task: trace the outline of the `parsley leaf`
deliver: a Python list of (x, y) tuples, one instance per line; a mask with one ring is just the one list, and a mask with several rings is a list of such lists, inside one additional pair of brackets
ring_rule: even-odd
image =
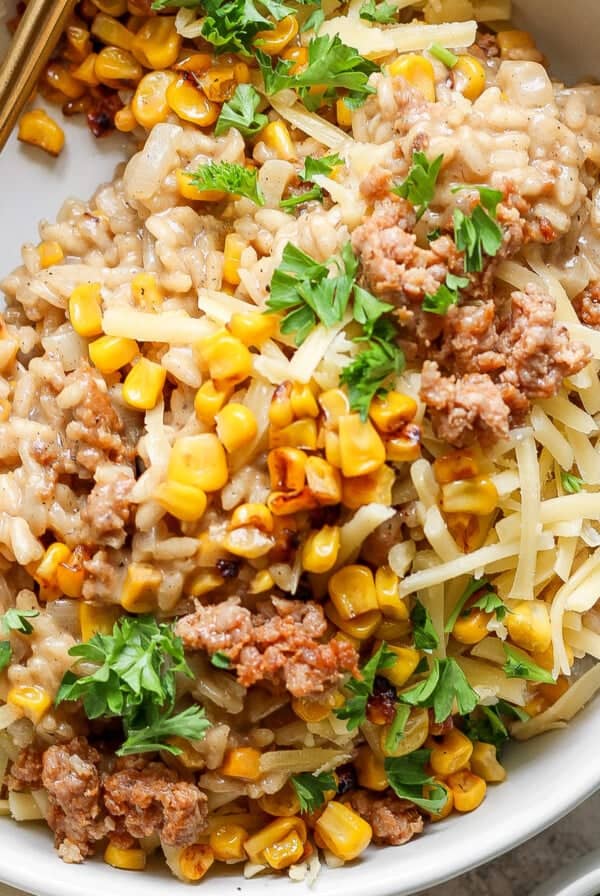
[(343, 164), (343, 160), (336, 153), (329, 156), (325, 156), (315, 159), (308, 157), (305, 160), (304, 168), (298, 175), (299, 179), (305, 183), (313, 182), (314, 186), (307, 191), (280, 201), (279, 205), (287, 211), (292, 210), (297, 206), (311, 200), (322, 200), (323, 196), (323, 192), (320, 186), (314, 182), (314, 177), (318, 175), (323, 175), (328, 176), (338, 165)]
[(316, 183), (311, 189), (297, 194), (280, 201), (279, 207), (287, 211), (293, 211), (297, 206), (313, 200), (317, 200), (322, 201), (323, 197), (323, 191)]
[(116, 622), (111, 635), (95, 634), (90, 641), (71, 647), (69, 654), (96, 666), (95, 672), (79, 678), (71, 670), (65, 674), (56, 698), (57, 705), (65, 701), (82, 700), (85, 712), (89, 719), (121, 717), (126, 738), (117, 755), (163, 749), (177, 755), (182, 750), (161, 740), (173, 734), (199, 740), (210, 725), (201, 707), (192, 707), (177, 715), (173, 713), (176, 696), (176, 677), (178, 673), (193, 677), (185, 658), (181, 639), (175, 636), (171, 626), (159, 622), (148, 615), (133, 618), (125, 617)]
[(542, 683), (555, 684), (556, 680), (549, 671), (536, 664), (520, 651), (505, 643), (504, 642), (503, 647), (506, 658), (506, 662), (502, 668), (508, 678), (519, 678)]
[(375, 396), (387, 390), (387, 381), (392, 377), (399, 375), (404, 367), (404, 355), (396, 341), (396, 330), (394, 324), (388, 319), (380, 318), (372, 328), (369, 339), (369, 347), (356, 356), (354, 360), (340, 372), (340, 383), (347, 385), (351, 410), (359, 412), (363, 421), (367, 420), (370, 403)]
[(429, 613), (425, 606), (417, 599), (411, 614), (411, 621), (413, 625), (413, 633), (415, 646), (419, 649), (426, 650), (433, 650), (439, 646), (439, 638), (436, 631)]
[(231, 99), (223, 104), (220, 114), (215, 126), (215, 135), (219, 136), (225, 133), (231, 128), (236, 128), (244, 137), (253, 136), (263, 129), (268, 122), (267, 114), (257, 112), (261, 99), (259, 94), (252, 85), (243, 83), (238, 85)]
[(493, 592), (485, 592), (478, 600), (473, 603), (472, 607), (480, 609), (486, 613), (495, 614), (498, 621), (503, 621), (509, 611), (505, 604), (499, 596)]
[(155, 11), (162, 11), (169, 8), (181, 8), (192, 9), (199, 8), (202, 4), (204, 0), (154, 0), (150, 8)]
[(445, 282), (441, 284), (435, 294), (426, 294), (423, 301), (422, 306), (423, 310), (432, 313), (440, 315), (445, 315), (450, 307), (458, 302), (459, 298), (459, 289), (469, 286), (469, 279), (449, 273), (446, 278)]
[(584, 484), (584, 480), (569, 472), (561, 471), (561, 481), (564, 491), (568, 494), (574, 494), (580, 492)]
[[(286, 88), (294, 88), (306, 107), (312, 112), (324, 102), (332, 102), (337, 96), (337, 91), (341, 88), (349, 90), (346, 102), (361, 104), (375, 90), (367, 84), (370, 74), (379, 70), (378, 66), (360, 55), (357, 50), (344, 44), (338, 35), (322, 35), (311, 39), (308, 45), (308, 59), (306, 67), (301, 72), (291, 75), (292, 61), (279, 59), (274, 68), (272, 58), (257, 48), (256, 55), (263, 78), (266, 95), (272, 95)], [(323, 85), (326, 89), (324, 93), (311, 93), (311, 87)]]
[(400, 700), (414, 706), (433, 707), (435, 720), (439, 723), (444, 721), (451, 714), (455, 700), (459, 713), (464, 715), (472, 711), (478, 703), (479, 699), (477, 694), (471, 687), (458, 663), (452, 657), (440, 660), (436, 658), (428, 678), (398, 696)]
[(398, 11), (398, 6), (383, 0), (379, 4), (373, 0), (365, 0), (360, 7), (359, 14), (360, 18), (374, 23), (383, 24), (390, 24), (397, 21)]
[(250, 48), (258, 32), (275, 28), (273, 20), (278, 21), (295, 12), (294, 8), (276, 0), (202, 0), (202, 5), (206, 14), (203, 21), (201, 35), (206, 40), (214, 45), (218, 53), (234, 52), (247, 56), (251, 55)]
[(380, 317), (385, 313), (392, 310), (394, 306), (386, 302), (382, 302), (374, 297), (371, 293), (356, 284), (353, 294), (353, 316), (355, 321), (362, 324), (368, 337), (372, 339), (375, 332), (375, 326)]
[(210, 661), (213, 666), (219, 669), (227, 669), (231, 668), (231, 661), (228, 655), (221, 651), (216, 651), (211, 657)]
[(311, 13), (300, 28), (300, 32), (303, 33), (313, 30), (317, 33), (325, 20), (325, 13), (319, 6)]
[(368, 699), (373, 694), (374, 681), (378, 671), (388, 668), (397, 661), (397, 656), (387, 648), (386, 642), (382, 642), (378, 650), (360, 670), (361, 678), (350, 678), (345, 686), (354, 696), (347, 699), (344, 705), (333, 711), (337, 717), (348, 722), (347, 726), (349, 731), (355, 730), (365, 721)]
[(491, 589), (489, 581), (485, 578), (472, 578), (466, 587), (456, 604), (451, 614), (446, 623), (444, 631), (447, 633), (451, 633), (462, 611), (465, 604), (470, 597), (482, 589), (487, 588), (486, 594), (496, 594)]
[(411, 711), (409, 706), (398, 702), (395, 714), (385, 741), (385, 751), (392, 754), (396, 751), (401, 740)]
[(513, 716), (522, 721), (526, 720), (530, 717), (525, 711), (503, 700), (499, 700), (495, 705), (489, 706), (481, 705), (467, 717), (464, 729), (466, 735), (473, 741), (481, 741), (493, 744), (499, 750), (510, 737), (504, 718), (509, 716)]
[(405, 181), (392, 189), (393, 193), (408, 200), (414, 206), (418, 220), (422, 217), (434, 197), (436, 185), (443, 161), (443, 155), (438, 156), (431, 164), (422, 151), (418, 151), (413, 154), (412, 166)]
[(447, 68), (452, 69), (456, 66), (459, 60), (458, 56), (457, 56), (449, 50), (437, 43), (433, 43), (428, 49), (430, 54), (444, 64)]
[(291, 777), (291, 782), (300, 803), (300, 812), (311, 812), (321, 807), (325, 801), (325, 796), (328, 791), (337, 791), (336, 782), (333, 773), (323, 773), (319, 774), (305, 773), (301, 773)]
[(11, 608), (5, 612), (0, 621), (1, 628), (6, 633), (13, 631), (20, 632), (24, 634), (31, 634), (33, 631), (33, 626), (26, 620), (39, 616), (39, 611), (33, 610), (19, 610), (15, 608)]
[(503, 234), (501, 228), (485, 210), (482, 205), (477, 205), (469, 218), (459, 209), (454, 210), (454, 232), (456, 245), (459, 250), (465, 252), (465, 271), (470, 272), (479, 272), (483, 270), (483, 258), (484, 254), (492, 257), (496, 255), (503, 243)]
[[(384, 766), (389, 784), (399, 798), (408, 800), (426, 811), (437, 813), (443, 808), (447, 800), (446, 790), (430, 776), (425, 769), (430, 756), (430, 750), (420, 749), (401, 757), (387, 757), (384, 761)], [(428, 796), (424, 798), (423, 791), (424, 785), (428, 786)]]
[(264, 205), (264, 199), (257, 180), (257, 171), (239, 164), (222, 161), (224, 162), (212, 162), (199, 166), (191, 175), (190, 180), (193, 186), (201, 191), (208, 190), (221, 191), (236, 196), (245, 196), (260, 206)]
[(0, 671), (1, 671), (8, 666), (11, 660), (12, 656), (12, 651), (10, 643), (7, 641), (0, 641)]

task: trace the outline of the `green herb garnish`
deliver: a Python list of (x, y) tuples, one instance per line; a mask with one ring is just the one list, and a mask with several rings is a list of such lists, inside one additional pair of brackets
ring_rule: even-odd
[(193, 186), (201, 191), (221, 191), (236, 196), (242, 196), (252, 200), (255, 204), (260, 206), (264, 205), (264, 198), (257, 181), (257, 171), (236, 163), (224, 162), (211, 162), (200, 166), (191, 174), (190, 179)]
[(322, 175), (328, 176), (339, 165), (344, 163), (337, 153), (329, 156), (325, 156), (315, 159), (306, 157), (303, 169), (298, 175), (299, 179), (305, 183), (313, 183), (313, 187), (308, 191), (288, 198), (284, 200), (280, 201), (280, 207), (288, 211), (293, 209), (297, 206), (311, 200), (323, 200), (323, 192), (321, 188), (314, 180), (315, 176)]
[(5, 633), (12, 631), (19, 632), (26, 635), (33, 633), (33, 627), (28, 619), (39, 617), (39, 611), (35, 610), (21, 610), (14, 608), (9, 608), (2, 617), (0, 621), (0, 626)]
[(555, 684), (556, 680), (549, 671), (536, 664), (526, 656), (508, 644), (504, 643), (503, 647), (506, 658), (506, 662), (502, 668), (508, 678), (519, 678), (542, 683)]
[(472, 711), (478, 703), (479, 699), (477, 694), (471, 687), (458, 663), (453, 658), (439, 659), (435, 658), (429, 677), (398, 696), (400, 700), (414, 706), (432, 707), (434, 711), (434, 716), (437, 723), (443, 722), (451, 714), (455, 700), (460, 714), (464, 715)]
[(438, 647), (440, 642), (431, 617), (425, 606), (417, 599), (411, 613), (411, 621), (413, 625), (413, 634), (415, 647), (424, 650), (432, 650)]
[(434, 197), (436, 185), (441, 169), (443, 161), (443, 155), (438, 156), (433, 162), (429, 162), (424, 152), (418, 151), (413, 154), (412, 166), (405, 181), (392, 189), (393, 193), (409, 201), (414, 206), (418, 220), (422, 217)]
[[(447, 801), (447, 794), (444, 788), (429, 775), (425, 769), (430, 757), (430, 750), (422, 749), (413, 752), (405, 756), (396, 758), (388, 757), (384, 759), (384, 766), (389, 784), (399, 798), (408, 800), (426, 811), (439, 813)], [(428, 797), (423, 796), (423, 786), (428, 786), (429, 793)]]
[(485, 592), (478, 600), (473, 603), (472, 608), (481, 609), (484, 613), (495, 614), (497, 621), (503, 621), (509, 611), (505, 604), (499, 596), (493, 592)]
[(528, 720), (529, 716), (525, 711), (500, 699), (496, 704), (489, 706), (481, 705), (465, 719), (464, 733), (473, 741), (480, 741), (492, 744), (499, 750), (511, 736), (507, 728), (503, 717), (513, 716), (522, 721)]
[(317, 775), (309, 773), (301, 773), (291, 777), (291, 782), (300, 803), (300, 812), (311, 812), (321, 807), (324, 803), (327, 792), (331, 791), (336, 792), (337, 788), (335, 779), (332, 773), (322, 773)]
[(445, 65), (447, 68), (452, 69), (455, 67), (459, 60), (458, 56), (457, 56), (449, 50), (437, 43), (433, 43), (429, 48), (429, 53)]
[(12, 657), (12, 651), (10, 643), (6, 641), (0, 641), (0, 672), (9, 665)]
[(243, 83), (237, 86), (232, 98), (223, 104), (220, 114), (215, 126), (215, 135), (219, 136), (225, 133), (231, 128), (235, 128), (245, 137), (253, 136), (262, 130), (268, 122), (267, 114), (257, 112), (261, 99), (259, 94), (252, 85)]
[(339, 382), (347, 387), (351, 410), (359, 412), (362, 420), (366, 422), (371, 401), (376, 395), (384, 393), (393, 386), (393, 379), (403, 371), (405, 361), (404, 355), (396, 340), (397, 330), (391, 319), (381, 317), (372, 328), (370, 336), (360, 337), (355, 341), (364, 341), (368, 343), (368, 347), (361, 351), (351, 363), (341, 370)]
[(569, 472), (561, 471), (561, 482), (563, 490), (568, 494), (574, 494), (580, 492), (584, 484), (584, 480)]
[(359, 14), (360, 18), (378, 24), (390, 24), (397, 21), (398, 11), (398, 6), (383, 0), (379, 4), (372, 0), (365, 0), (360, 7)]
[(453, 188), (453, 193), (462, 190), (477, 190), (480, 196), (480, 204), (476, 206), (471, 215), (467, 216), (459, 209), (455, 209), (454, 216), (454, 231), (456, 247), (465, 253), (465, 271), (470, 272), (479, 272), (483, 270), (483, 255), (494, 257), (502, 246), (503, 238), (502, 230), (496, 221), (497, 207), (503, 196), (502, 192), (484, 186), (466, 185), (459, 185)]
[(325, 12), (319, 7), (312, 12), (305, 21), (300, 28), (300, 33), (305, 33), (309, 31), (315, 31), (317, 34), (325, 19)]
[(347, 721), (348, 731), (354, 730), (365, 722), (368, 699), (373, 694), (374, 681), (378, 672), (392, 666), (397, 660), (397, 655), (387, 648), (384, 641), (378, 650), (360, 670), (361, 678), (351, 677), (345, 686), (354, 696), (348, 698), (343, 706), (333, 711), (338, 718)]
[(210, 661), (213, 666), (219, 669), (231, 669), (231, 660), (229, 656), (223, 652), (218, 651), (211, 655)]
[(398, 747), (403, 735), (411, 710), (407, 704), (398, 703), (394, 717), (385, 741), (385, 749), (387, 753), (394, 753)]
[(423, 310), (432, 313), (440, 315), (445, 315), (450, 307), (458, 302), (460, 296), (459, 290), (468, 286), (470, 282), (468, 278), (462, 277), (449, 273), (446, 277), (445, 283), (441, 284), (435, 294), (426, 294), (423, 301), (422, 306)]
[(476, 579), (472, 578), (466, 587), (456, 604), (450, 616), (447, 621), (444, 629), (446, 633), (451, 633), (458, 619), (462, 612), (464, 606), (467, 601), (472, 595), (485, 588), (486, 590), (485, 594), (495, 595), (490, 585), (489, 581), (485, 578)]

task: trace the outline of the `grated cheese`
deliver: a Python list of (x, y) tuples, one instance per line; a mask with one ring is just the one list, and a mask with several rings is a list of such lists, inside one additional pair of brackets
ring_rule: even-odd
[(103, 330), (107, 335), (134, 339), (139, 342), (153, 342), (188, 345), (204, 339), (217, 328), (206, 317), (198, 318), (192, 317), (185, 312), (171, 311), (160, 313), (145, 312), (127, 308), (110, 308), (105, 311), (102, 321)]
[(336, 126), (331, 124), (321, 117), (307, 110), (299, 103), (289, 106), (281, 102), (276, 96), (270, 98), (271, 105), (278, 114), (292, 125), (330, 149), (342, 152), (352, 143), (352, 138), (345, 132)]
[(514, 599), (533, 599), (533, 589), (536, 561), (536, 538), (539, 530), (540, 488), (537, 452), (533, 434), (530, 432), (517, 442), (516, 454), (521, 486), (521, 532), (519, 558), (510, 597)]
[(346, 16), (340, 16), (323, 24), (319, 34), (339, 35), (342, 42), (357, 49), (361, 55), (374, 59), (382, 58), (396, 51), (402, 53), (425, 50), (434, 42), (449, 48), (469, 47), (475, 42), (477, 25), (475, 21), (460, 22), (438, 25), (431, 25), (414, 23), (389, 27), (384, 29), (367, 25), (364, 21)]
[(550, 708), (524, 722), (516, 722), (511, 727), (511, 733), (517, 740), (525, 740), (557, 727), (564, 727), (564, 723), (568, 721), (579, 711), (583, 708), (600, 688), (600, 663), (585, 672)]

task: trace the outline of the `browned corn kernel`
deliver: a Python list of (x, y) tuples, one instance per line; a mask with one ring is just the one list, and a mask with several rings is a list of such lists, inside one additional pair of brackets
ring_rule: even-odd
[(92, 52), (92, 45), (89, 30), (82, 25), (84, 24), (74, 19), (67, 26), (64, 33), (67, 45), (65, 55), (70, 61), (80, 63)]
[(400, 433), (386, 440), (385, 444), (386, 452), (386, 460), (398, 463), (413, 461), (420, 457), (421, 451), (421, 430), (419, 426), (411, 423), (406, 425)]
[(437, 481), (441, 485), (460, 480), (470, 479), (478, 476), (480, 472), (480, 465), (473, 453), (466, 450), (461, 450), (437, 458), (432, 465), (434, 474)]
[(326, 460), (318, 456), (310, 456), (306, 462), (306, 479), (308, 488), (321, 506), (334, 505), (340, 503), (342, 495), (342, 484), (340, 472)]
[(342, 497), (342, 503), (351, 509), (357, 509), (365, 504), (376, 503), (392, 506), (392, 487), (396, 478), (395, 472), (385, 464), (376, 472), (343, 480)]
[(482, 546), (489, 532), (493, 516), (479, 516), (467, 513), (446, 513), (445, 516), (449, 531), (463, 553), (468, 553)]
[(125, 14), (127, 10), (127, 0), (92, 0), (95, 6), (102, 12), (110, 16), (119, 17)]
[(200, 76), (200, 84), (207, 98), (214, 102), (222, 103), (230, 99), (235, 91), (237, 83), (233, 66), (221, 65), (213, 65)]
[(371, 403), (369, 410), (369, 416), (379, 432), (389, 435), (395, 433), (405, 425), (413, 420), (417, 411), (417, 403), (411, 396), (392, 391), (383, 396), (376, 396)]
[(204, 72), (211, 66), (213, 59), (212, 54), (183, 50), (173, 68), (178, 71), (185, 71), (197, 73)]
[(290, 15), (280, 20), (273, 29), (259, 32), (255, 35), (254, 45), (264, 52), (270, 55), (279, 55), (284, 49), (297, 36), (299, 27), (296, 15)]
[(318, 505), (317, 501), (306, 487), (302, 491), (291, 493), (274, 491), (268, 496), (267, 504), (272, 513), (278, 516), (286, 516), (291, 515), (305, 511), (315, 509)]
[(304, 451), (289, 447), (284, 447), (271, 450), (268, 456), (268, 467), (270, 478), (271, 490), (284, 490), (292, 492), (299, 492), (304, 488), (306, 480), (306, 472), (307, 456)]
[(168, 87), (167, 94), (167, 101), (171, 109), (182, 119), (202, 127), (207, 127), (215, 123), (221, 109), (218, 104), (211, 102), (199, 88), (187, 78), (181, 77)]

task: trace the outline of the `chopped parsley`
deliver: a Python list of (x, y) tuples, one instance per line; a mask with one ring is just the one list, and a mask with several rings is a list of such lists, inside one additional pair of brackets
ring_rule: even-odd
[[(384, 761), (384, 766), (389, 784), (399, 798), (408, 800), (426, 811), (439, 813), (447, 801), (447, 794), (443, 786), (435, 781), (433, 777), (426, 771), (431, 751), (426, 749), (420, 749), (399, 758), (387, 757)], [(428, 797), (423, 796), (425, 785), (428, 790)]]
[(385, 741), (385, 751), (392, 754), (396, 751), (401, 740), (411, 711), (410, 707), (406, 704), (398, 703), (394, 717)]
[(446, 633), (451, 633), (468, 599), (482, 589), (486, 589), (485, 595), (495, 595), (487, 578), (472, 578), (466, 587), (456, 604), (450, 616), (447, 621), (444, 629)]
[(401, 197), (408, 200), (414, 207), (417, 215), (417, 219), (421, 218), (434, 197), (436, 185), (443, 161), (443, 155), (438, 156), (433, 162), (429, 162), (424, 152), (418, 151), (413, 154), (412, 165), (407, 177), (403, 183), (393, 188), (392, 192)]
[(171, 625), (159, 623), (151, 616), (140, 616), (133, 618), (125, 617), (116, 622), (111, 635), (95, 634), (90, 641), (71, 647), (69, 654), (97, 667), (93, 673), (79, 678), (71, 670), (65, 674), (56, 699), (56, 705), (66, 701), (82, 700), (84, 711), (89, 719), (121, 717), (126, 740), (116, 754), (121, 756), (133, 753), (164, 750), (176, 755), (182, 751), (166, 739), (174, 735), (195, 740), (201, 739), (210, 725), (201, 706), (192, 706), (178, 714), (174, 713), (177, 674), (193, 677), (185, 658), (181, 639), (175, 636)]
[(569, 472), (561, 471), (561, 482), (563, 490), (568, 494), (574, 494), (580, 492), (584, 484), (584, 480)]
[(405, 362), (404, 355), (396, 340), (396, 327), (389, 318), (380, 318), (372, 328), (370, 336), (358, 337), (356, 341), (366, 341), (369, 346), (360, 352), (352, 362), (340, 372), (340, 383), (347, 386), (351, 410), (359, 412), (363, 421), (367, 420), (371, 401), (378, 394), (382, 394), (394, 385), (390, 380), (402, 372)]
[(287, 211), (291, 211), (299, 205), (311, 200), (323, 200), (323, 192), (321, 188), (314, 180), (315, 176), (321, 175), (329, 176), (334, 169), (339, 165), (343, 164), (343, 160), (336, 153), (329, 156), (325, 156), (315, 159), (308, 157), (305, 159), (304, 168), (298, 175), (299, 179), (304, 183), (313, 183), (312, 189), (280, 201), (280, 207)]
[(453, 188), (453, 192), (468, 189), (474, 189), (478, 191), (480, 196), (480, 203), (475, 208), (470, 216), (466, 216), (460, 209), (455, 209), (454, 216), (454, 235), (457, 248), (465, 253), (465, 271), (470, 272), (479, 272), (483, 270), (483, 255), (494, 257), (500, 249), (503, 239), (502, 230), (496, 221), (497, 207), (503, 196), (502, 192), (483, 186), (460, 185)]
[(378, 650), (360, 670), (360, 678), (351, 677), (344, 687), (354, 695), (347, 699), (344, 705), (333, 712), (339, 719), (347, 720), (348, 731), (356, 730), (365, 721), (368, 699), (372, 695), (375, 678), (378, 672), (390, 667), (398, 660), (396, 654), (389, 650), (383, 641)]
[(291, 212), (298, 206), (312, 200), (322, 201), (323, 197), (323, 190), (316, 184), (311, 188), (309, 189), (280, 201), (279, 206), (286, 211)]
[(504, 620), (509, 610), (499, 596), (493, 592), (485, 592), (478, 600), (473, 603), (472, 608), (481, 609), (484, 613), (495, 614), (496, 618), (500, 622)]
[(307, 18), (300, 28), (300, 32), (303, 33), (314, 30), (317, 34), (325, 19), (325, 13), (319, 6)]
[(252, 85), (243, 83), (238, 84), (232, 98), (223, 104), (220, 114), (215, 126), (215, 135), (219, 136), (225, 133), (231, 128), (236, 128), (244, 137), (254, 136), (264, 128), (268, 122), (267, 114), (257, 112), (261, 97)]
[(435, 58), (444, 64), (447, 68), (452, 69), (456, 66), (459, 60), (458, 56), (457, 56), (448, 49), (437, 43), (433, 43), (428, 49), (430, 54)]
[(492, 744), (499, 750), (511, 736), (503, 718), (512, 716), (522, 721), (526, 720), (530, 717), (525, 711), (500, 699), (495, 705), (489, 706), (481, 705), (466, 718), (464, 732), (472, 741), (480, 741)]
[(0, 626), (5, 633), (12, 631), (19, 632), (26, 635), (33, 633), (33, 627), (28, 620), (39, 616), (39, 611), (35, 610), (21, 610), (14, 608), (9, 608), (2, 617), (0, 621)]
[[(379, 70), (377, 65), (363, 57), (354, 49), (344, 44), (337, 35), (322, 35), (311, 39), (308, 45), (308, 58), (306, 67), (300, 72), (293, 75), (289, 73), (294, 64), (292, 60), (278, 59), (274, 67), (272, 57), (257, 48), (256, 55), (263, 78), (265, 91), (269, 96), (287, 88), (295, 89), (305, 106), (312, 112), (324, 103), (331, 103), (338, 95), (338, 89), (350, 91), (345, 97), (346, 104), (352, 109), (363, 103), (367, 96), (375, 91), (367, 84), (370, 74)], [(311, 92), (311, 87), (324, 87), (323, 91)]]
[(337, 786), (333, 773), (323, 773), (319, 774), (305, 773), (301, 773), (291, 777), (291, 782), (300, 803), (300, 812), (311, 812), (321, 807), (325, 801), (327, 792), (337, 792)]
[(453, 658), (439, 659), (435, 658), (429, 677), (398, 696), (400, 700), (413, 706), (432, 707), (434, 711), (434, 716), (437, 723), (443, 722), (452, 713), (455, 700), (461, 716), (467, 714), (477, 706), (479, 699), (477, 694), (471, 687), (458, 663)]
[(0, 641), (0, 671), (6, 668), (9, 664), (11, 660), (12, 656), (12, 651), (10, 643), (7, 641)]
[(426, 650), (433, 650), (439, 646), (439, 638), (436, 631), (429, 613), (425, 606), (417, 599), (411, 613), (411, 621), (413, 625), (413, 634), (415, 646), (419, 649)]
[(509, 645), (504, 642), (503, 647), (506, 659), (503, 670), (508, 678), (519, 678), (542, 683), (555, 684), (556, 680), (549, 671), (536, 664), (525, 655), (518, 650)]
[(379, 24), (389, 24), (397, 22), (398, 10), (398, 6), (385, 0), (379, 3), (374, 0), (365, 0), (360, 7), (359, 14), (360, 18), (364, 20)]
[(213, 666), (219, 669), (227, 669), (231, 668), (231, 661), (228, 655), (220, 651), (218, 651), (211, 655), (210, 661)]
[(422, 306), (423, 310), (432, 313), (440, 315), (445, 315), (450, 307), (458, 302), (460, 296), (459, 290), (468, 286), (470, 282), (468, 278), (458, 276), (448, 272), (445, 282), (441, 284), (435, 294), (426, 294), (423, 301)]
[(264, 198), (257, 181), (257, 171), (239, 164), (224, 161), (222, 162), (212, 162), (199, 166), (191, 175), (190, 180), (193, 186), (201, 191), (221, 191), (236, 196), (244, 196), (260, 206), (264, 205)]

